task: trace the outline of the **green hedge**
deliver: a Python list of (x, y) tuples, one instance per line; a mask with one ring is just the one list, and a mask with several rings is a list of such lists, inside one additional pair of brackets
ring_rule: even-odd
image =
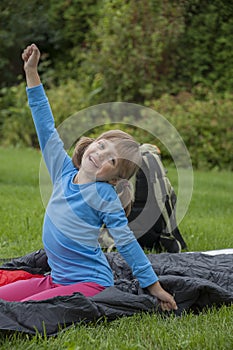
[(232, 155), (233, 143), (233, 95), (229, 95), (223, 98), (213, 94), (209, 93), (205, 100), (199, 100), (194, 98), (194, 96), (188, 93), (181, 93), (176, 97), (168, 95), (164, 95), (158, 100), (152, 102), (151, 107), (166, 117), (177, 129), (184, 141), (190, 153), (194, 168), (199, 169), (224, 169), (233, 170), (233, 159)]
[[(183, 92), (177, 96), (165, 95), (158, 99), (148, 102), (146, 106), (162, 114), (177, 130), (183, 139), (192, 159), (194, 168), (199, 169), (226, 169), (233, 170), (233, 159), (232, 155), (233, 143), (233, 95), (228, 95), (223, 97), (210, 93), (205, 95), (205, 99), (195, 97), (192, 94)], [(25, 83), (18, 86), (2, 90), (0, 98), (0, 133), (1, 145), (6, 146), (22, 146), (38, 147), (38, 143), (26, 98), (25, 87)], [(71, 80), (65, 85), (48, 90), (48, 94), (56, 120), (56, 124), (58, 125), (67, 118), (77, 112), (88, 107), (90, 103), (89, 99), (75, 81)], [(139, 142), (157, 142), (151, 134), (139, 129), (128, 126), (124, 126), (125, 130), (133, 134)], [(154, 123), (153, 114), (140, 117), (145, 119), (145, 123), (149, 125)], [(169, 159), (169, 155), (166, 149), (161, 145), (164, 160)], [(96, 131), (91, 130), (92, 136), (95, 136)], [(109, 126), (104, 127), (106, 130)]]

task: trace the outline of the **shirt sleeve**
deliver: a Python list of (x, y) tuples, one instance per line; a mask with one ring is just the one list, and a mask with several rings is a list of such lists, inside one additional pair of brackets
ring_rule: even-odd
[(141, 287), (146, 288), (159, 280), (148, 258), (139, 244), (135, 237), (133, 233), (130, 229), (128, 225), (128, 221), (126, 217), (118, 196), (115, 191), (108, 184), (109, 188), (105, 188), (105, 200), (108, 198), (108, 201), (105, 201), (104, 209), (103, 216), (103, 220), (109, 232), (113, 238), (115, 242), (117, 249), (122, 256), (126, 261), (131, 268), (134, 276), (138, 279)]
[(52, 181), (54, 183), (58, 177), (62, 175), (62, 172), (67, 162), (71, 162), (70, 158), (64, 149), (64, 146), (55, 127), (54, 119), (50, 105), (42, 84), (41, 85), (34, 87), (26, 89), (28, 97), (28, 101), (31, 111), (41, 150)]
[(134, 276), (137, 278), (142, 288), (145, 288), (149, 286), (158, 281), (158, 277), (154, 271), (152, 266), (148, 258), (135, 238), (134, 240), (127, 244), (122, 246), (117, 246), (117, 248), (119, 252), (123, 257), (131, 268)]

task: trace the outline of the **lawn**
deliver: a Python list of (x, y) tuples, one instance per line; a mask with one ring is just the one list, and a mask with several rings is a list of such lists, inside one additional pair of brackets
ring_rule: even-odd
[[(0, 333), (0, 349), (9, 350), (47, 349), (52, 350), (83, 350), (90, 349), (133, 350), (148, 349), (159, 350), (208, 349), (229, 350), (233, 348), (233, 307), (224, 307), (220, 309), (214, 309), (207, 310), (199, 315), (188, 314), (179, 318), (172, 317), (166, 318), (156, 315), (141, 314), (130, 318), (123, 318), (110, 323), (102, 322), (95, 324), (85, 325), (81, 324), (61, 333), (55, 338), (42, 338), (38, 335), (34, 337), (15, 333), (6, 334)], [(39, 168), (41, 157), (39, 151), (30, 149), (6, 149), (0, 148), (0, 194), (1, 198), (0, 217), (0, 236), (1, 258), (21, 256), (41, 247), (41, 230), (44, 208), (40, 197), (39, 180)], [(231, 210), (233, 206), (232, 185), (232, 172), (213, 172), (195, 171), (193, 195), (188, 211), (180, 224), (180, 229), (188, 245), (189, 251), (198, 251), (229, 248), (233, 248), (233, 237), (232, 233), (233, 221)], [(169, 168), (169, 175), (176, 189), (177, 184), (175, 171)]]

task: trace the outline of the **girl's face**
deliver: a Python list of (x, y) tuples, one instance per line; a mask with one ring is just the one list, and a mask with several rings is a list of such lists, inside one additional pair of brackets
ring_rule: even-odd
[(86, 175), (87, 181), (109, 181), (117, 179), (118, 175), (118, 155), (113, 142), (105, 139), (101, 139), (90, 144), (84, 153), (80, 169), (82, 175)]

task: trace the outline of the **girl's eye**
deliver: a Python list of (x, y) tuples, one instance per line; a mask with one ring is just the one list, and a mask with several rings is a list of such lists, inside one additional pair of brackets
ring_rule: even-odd
[(115, 167), (116, 161), (114, 158), (111, 158), (111, 162), (113, 166), (114, 165)]
[(103, 142), (99, 142), (99, 145), (100, 149), (104, 149), (104, 143)]

